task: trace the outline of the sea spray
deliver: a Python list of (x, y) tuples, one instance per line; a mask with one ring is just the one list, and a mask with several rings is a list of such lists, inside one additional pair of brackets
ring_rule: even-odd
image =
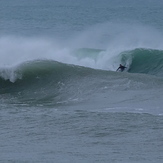
[(65, 39), (65, 40), (55, 38), (41, 37), (26, 37), (8, 36), (4, 36), (0, 38), (0, 62), (1, 68), (5, 67), (10, 67), (19, 65), (25, 62), (30, 61), (44, 59), (50, 60), (87, 67), (90, 67), (96, 69), (108, 70), (115, 71), (121, 62), (129, 67), (130, 67), (132, 60), (129, 56), (126, 62), (124, 59), (121, 59), (122, 54), (127, 51), (132, 51), (136, 49), (152, 49), (159, 50), (163, 49), (162, 33), (155, 29), (147, 26), (139, 25), (133, 25), (122, 23), (102, 23), (86, 29), (82, 32)]
[(22, 79), (22, 74), (20, 73), (18, 68), (16, 67), (9, 67), (11, 68), (8, 67), (6, 68), (0, 68), (0, 78), (5, 79), (3, 80), (8, 80), (13, 83), (17, 80), (20, 79)]

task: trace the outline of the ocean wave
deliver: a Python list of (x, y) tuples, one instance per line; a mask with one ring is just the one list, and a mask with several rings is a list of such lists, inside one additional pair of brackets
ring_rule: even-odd
[[(6, 78), (1, 73), (0, 84), (0, 96), (5, 98), (5, 96), (11, 95), (11, 97), (14, 97), (14, 100), (18, 99), (18, 103), (25, 104), (37, 104), (42, 103), (50, 105), (60, 105), (67, 104), (70, 102), (77, 102), (88, 99), (97, 93), (112, 92), (140, 89), (148, 89), (153, 87), (157, 87), (161, 86), (162, 80), (156, 77), (152, 77), (148, 75), (128, 73), (118, 73), (114, 71), (109, 71), (89, 68), (76, 65), (61, 63), (56, 61), (50, 60), (35, 60), (22, 63), (16, 67), (12, 70), (4, 72), (7, 73)], [(126, 61), (124, 53), (122, 58)], [(132, 64), (130, 71), (132, 70)], [(12, 78), (10, 77), (15, 76)]]
[[(82, 49), (78, 49), (72, 53), (73, 56), (77, 58), (78, 61), (76, 65), (74, 64), (67, 64), (52, 60), (44, 59), (33, 60), (24, 62), (16, 66), (10, 67), (4, 67), (0, 68), (0, 77), (2, 82), (2, 80), (7, 81), (9, 81), (13, 83), (20, 81), (26, 81), (35, 80), (39, 78), (45, 78), (43, 77), (49, 78), (49, 76), (53, 75), (55, 80), (58, 80), (70, 77), (71, 75), (71, 78), (79, 75), (84, 74), (92, 73), (93, 71), (97, 72), (100, 70), (98, 69), (103, 70), (102, 68), (94, 68), (92, 69), (90, 65), (84, 66), (80, 66), (80, 63), (79, 66), (80, 60), (81, 60), (89, 58), (90, 59), (95, 61), (93, 62), (99, 62), (99, 60), (103, 60), (104, 64), (106, 61), (104, 63), (104, 61), (108, 53), (106, 50), (98, 49), (84, 48), (80, 48)], [(122, 64), (126, 66), (127, 66), (127, 72), (132, 73), (140, 73), (158, 76), (161, 77), (163, 76), (163, 50), (148, 49), (142, 48), (137, 48), (135, 49), (121, 52), (117, 56), (113, 56), (111, 59), (108, 57), (110, 60), (109, 64), (113, 67), (114, 67), (114, 69), (110, 69), (104, 68), (104, 70), (112, 71), (116, 71), (118, 64)]]
[(161, 77), (163, 77), (163, 50), (147, 49), (142, 48), (138, 48), (133, 50), (124, 52), (120, 54), (121, 58), (121, 62), (124, 64), (128, 64), (126, 65), (129, 66), (128, 72), (133, 73), (141, 73), (146, 74), (153, 75)]
[(55, 91), (56, 92), (60, 89), (61, 91), (61, 86), (67, 87), (69, 83), (69, 86), (79, 82), (86, 78), (89, 79), (89, 77), (94, 76), (92, 75), (97, 75), (97, 71), (93, 69), (69, 64), (61, 63), (56, 61), (50, 60), (33, 60), (35, 61), (31, 61), (25, 62), (15, 67), (11, 68), (4, 68), (0, 70), (0, 83), (1, 93), (20, 92), (22, 92), (28, 90), (37, 92), (41, 91), (44, 95), (46, 91), (47, 92)]

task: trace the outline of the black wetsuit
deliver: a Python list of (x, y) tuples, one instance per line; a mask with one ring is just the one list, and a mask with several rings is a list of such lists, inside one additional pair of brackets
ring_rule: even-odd
[(120, 70), (122, 73), (126, 67), (127, 69), (127, 67), (120, 65), (118, 69), (116, 71)]

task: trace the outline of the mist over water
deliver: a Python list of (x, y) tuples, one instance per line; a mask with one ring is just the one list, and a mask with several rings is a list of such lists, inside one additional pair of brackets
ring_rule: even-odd
[[(62, 39), (43, 37), (28, 37), (6, 36), (2, 36), (0, 39), (0, 59), (1, 67), (11, 67), (22, 63), (27, 61), (43, 59), (48, 59), (71, 64), (79, 65), (87, 67), (91, 67), (97, 69), (115, 70), (119, 63), (118, 56), (122, 53), (126, 51), (133, 50), (139, 48), (162, 50), (163, 46), (162, 33), (156, 29), (141, 25), (132, 25), (116, 23), (103, 23), (91, 27), (82, 32), (77, 33), (71, 37), (69, 36), (68, 38)], [(88, 57), (81, 60), (78, 60), (72, 53), (76, 50), (81, 48), (101, 49), (101, 51), (97, 60), (95, 61)]]

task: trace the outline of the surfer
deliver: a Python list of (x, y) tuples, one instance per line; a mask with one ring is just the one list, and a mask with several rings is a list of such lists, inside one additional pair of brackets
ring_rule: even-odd
[(120, 65), (116, 71), (121, 70), (119, 71), (123, 72), (125, 68), (128, 68), (124, 66), (120, 64)]

